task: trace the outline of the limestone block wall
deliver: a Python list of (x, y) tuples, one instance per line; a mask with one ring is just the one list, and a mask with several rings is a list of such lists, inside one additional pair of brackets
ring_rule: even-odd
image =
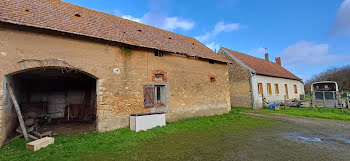
[[(154, 50), (136, 47), (132, 47), (116, 43), (56, 32), (20, 26), (5, 24), (1, 24), (0, 31), (0, 97), (2, 104), (0, 104), (0, 145), (6, 138), (7, 132), (12, 130), (8, 125), (4, 123), (4, 120), (15, 121), (16, 117), (3, 111), (11, 111), (12, 105), (8, 104), (5, 106), (6, 89), (3, 88), (4, 79), (17, 72), (23, 72), (37, 67), (56, 66), (74, 68), (96, 79), (97, 93), (97, 112), (96, 129), (99, 131), (105, 131), (125, 127), (129, 127), (129, 118), (130, 114), (141, 113), (148, 113), (157, 110), (162, 110), (164, 109), (144, 108), (144, 102), (143, 86), (147, 84), (152, 84), (155, 71), (163, 71), (167, 73), (167, 82), (169, 85), (169, 108), (164, 112), (167, 112), (167, 121), (173, 121), (193, 117), (227, 113), (230, 109), (230, 89), (227, 64), (223, 63), (217, 63), (211, 64), (206, 60), (169, 53), (164, 53), (164, 57), (158, 57), (154, 56)], [(130, 48), (132, 52), (127, 55), (121, 48), (124, 47)], [(216, 78), (216, 82), (210, 82), (210, 78), (213, 74)]]
[(251, 86), (250, 82), (251, 72), (233, 59), (231, 56), (227, 55), (224, 51), (220, 50), (218, 54), (226, 59), (231, 61), (232, 62), (228, 65), (229, 77), (230, 92), (231, 106), (236, 107), (252, 107), (252, 101)]
[[(3, 106), (4, 102), (3, 104), (4, 99), (3, 99), (4, 97), (3, 82), (1, 78), (0, 79), (0, 131), (4, 131), (5, 123), (3, 115), (4, 115)], [(0, 146), (5, 140), (6, 136), (6, 132), (0, 132)]]

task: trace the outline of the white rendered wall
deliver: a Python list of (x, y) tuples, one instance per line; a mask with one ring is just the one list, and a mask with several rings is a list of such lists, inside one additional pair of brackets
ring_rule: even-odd
[[(253, 100), (254, 104), (253, 108), (261, 108), (262, 106), (262, 96), (258, 91), (258, 83), (262, 83), (264, 96), (269, 103), (271, 104), (284, 102), (284, 97), (286, 94), (285, 88), (285, 84), (287, 84), (288, 88), (289, 100), (295, 99), (299, 100), (300, 98), (300, 94), (304, 94), (304, 85), (301, 81), (289, 79), (272, 77), (259, 75), (253, 75), (251, 80), (252, 82), (252, 87)], [(272, 94), (269, 94), (267, 87), (267, 83), (271, 83), (271, 88)], [(279, 88), (279, 94), (275, 94), (275, 84), (278, 84)], [(294, 89), (294, 85), (298, 86), (297, 87), (297, 93), (295, 93)]]

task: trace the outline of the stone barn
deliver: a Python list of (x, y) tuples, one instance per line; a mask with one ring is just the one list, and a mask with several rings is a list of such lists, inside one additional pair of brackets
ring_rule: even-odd
[(281, 58), (279, 57), (274, 60), (277, 62), (270, 62), (268, 53), (265, 54), (265, 60), (222, 47), (218, 52), (219, 55), (231, 62), (229, 65), (229, 79), (231, 99), (231, 106), (240, 107), (261, 108), (270, 104), (279, 104), (296, 100), (300, 100), (300, 95), (304, 95), (304, 85), (301, 79), (282, 67)]
[(15, 135), (15, 130), (19, 125), (13, 102), (9, 94), (9, 88), (13, 89), (23, 117), (34, 116), (40, 118), (39, 127), (45, 127), (54, 131), (55, 126), (63, 131), (88, 130), (106, 131), (120, 128), (129, 127), (129, 118), (131, 114), (166, 112), (166, 121), (174, 121), (194, 117), (221, 114), (227, 113), (230, 109), (230, 100), (227, 61), (193, 38), (177, 34), (82, 7), (56, 0), (1, 0), (0, 5), (0, 143)]

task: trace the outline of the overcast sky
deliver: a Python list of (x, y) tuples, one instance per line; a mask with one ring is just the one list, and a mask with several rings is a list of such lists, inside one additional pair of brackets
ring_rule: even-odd
[(194, 37), (209, 47), (214, 50), (218, 50), (221, 46), (262, 58), (264, 59), (265, 47), (270, 54), (270, 60), (274, 60), (274, 58), (280, 56), (282, 60), (282, 65), (295, 74), (305, 80), (309, 79), (311, 76), (331, 67), (335, 67), (350, 64), (350, 0), (244, 0), (138, 0), (100, 0), (96, 1), (78, 0), (63, 0), (71, 3), (112, 14), (121, 17), (167, 30), (184, 35)]

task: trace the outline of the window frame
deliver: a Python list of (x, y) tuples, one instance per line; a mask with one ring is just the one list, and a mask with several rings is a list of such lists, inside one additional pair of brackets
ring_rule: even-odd
[(289, 93), (288, 88), (288, 84), (284, 84), (285, 89), (286, 99), (289, 100)]
[(294, 93), (298, 94), (296, 93), (298, 93), (297, 85), (294, 85)]
[[(169, 83), (167, 82), (151, 82), (149, 86), (152, 86), (153, 88), (154, 98), (153, 99), (154, 105), (151, 107), (147, 107), (151, 109), (151, 112), (168, 112), (169, 110), (170, 99), (169, 90), (170, 92)], [(162, 94), (164, 102), (160, 102), (163, 104), (158, 104), (157, 106), (156, 98), (156, 94), (155, 87), (158, 86), (164, 86), (162, 90), (163, 94)]]
[(276, 83), (275, 86), (275, 94), (278, 95), (279, 95), (279, 84)]
[(262, 83), (258, 83), (258, 94), (262, 96), (264, 92), (262, 91), (264, 91), (263, 88), (263, 84)]
[[(157, 107), (162, 107), (166, 106), (166, 99), (165, 101), (166, 96), (165, 89), (165, 85), (154, 85), (154, 106)], [(159, 96), (159, 100), (158, 98)]]
[(272, 94), (271, 83), (267, 83), (267, 91), (270, 96)]
[(163, 81), (164, 79), (164, 74), (162, 73), (156, 73), (155, 75), (155, 79), (153, 80), (159, 81)]

